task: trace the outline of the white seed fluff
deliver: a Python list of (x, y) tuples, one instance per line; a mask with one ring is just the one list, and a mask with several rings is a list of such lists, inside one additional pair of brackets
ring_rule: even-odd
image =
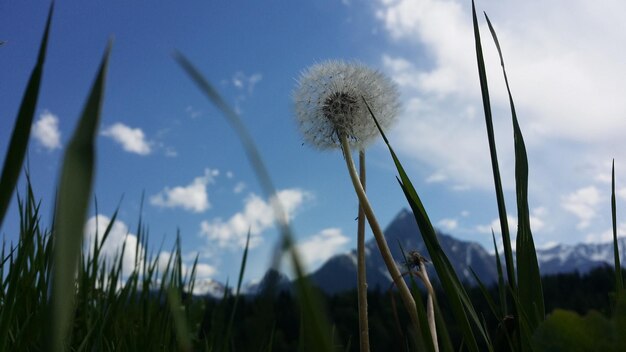
[(363, 149), (380, 134), (371, 116), (363, 99), (367, 102), (379, 123), (384, 130), (391, 126), (397, 114), (399, 107), (399, 95), (396, 87), (391, 80), (379, 72), (359, 63), (349, 63), (341, 61), (327, 61), (310, 67), (303, 72), (294, 91), (295, 113), (299, 128), (303, 135), (306, 142), (320, 149), (341, 148), (340, 136), (344, 135), (348, 138), (351, 148)]

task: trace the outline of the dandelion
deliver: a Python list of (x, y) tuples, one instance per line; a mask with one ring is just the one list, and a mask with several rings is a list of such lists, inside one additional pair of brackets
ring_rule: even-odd
[[(419, 322), (415, 302), (392, 256), (383, 233), (365, 193), (364, 184), (359, 177), (351, 153), (352, 148), (359, 149), (361, 168), (361, 178), (364, 179), (364, 149), (380, 134), (373, 116), (383, 129), (388, 128), (394, 120), (399, 108), (397, 89), (393, 83), (381, 73), (360, 64), (337, 61), (329, 61), (311, 67), (302, 74), (294, 93), (296, 119), (305, 140), (313, 146), (323, 150), (327, 149), (340, 148), (343, 152), (350, 177), (359, 200), (359, 218), (363, 221), (363, 214), (368, 220), (383, 259), (409, 313), (413, 326), (417, 329)], [(364, 233), (359, 225), (357, 249), (360, 337), (361, 351), (369, 351), (368, 341), (366, 303), (366, 294), (364, 252)]]
[(378, 130), (368, 110), (367, 105), (371, 108), (383, 129), (389, 128), (397, 115), (399, 105), (398, 100), (398, 92), (393, 82), (381, 73), (362, 64), (339, 61), (328, 61), (313, 66), (304, 71), (294, 92), (295, 108), (298, 125), (306, 141), (313, 146), (322, 149), (332, 149), (341, 147), (341, 137), (345, 136), (348, 140), (351, 147), (360, 150), (365, 148), (379, 135)]

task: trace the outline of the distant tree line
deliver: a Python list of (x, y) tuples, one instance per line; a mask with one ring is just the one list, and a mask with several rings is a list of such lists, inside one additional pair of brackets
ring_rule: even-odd
[[(297, 344), (301, 340), (300, 317), (297, 299), (288, 292), (282, 291), (270, 297), (264, 296), (249, 297), (239, 300), (236, 312), (233, 335), (234, 351), (253, 351), (270, 347), (274, 351), (293, 351), (302, 350), (303, 346)], [(599, 267), (583, 275), (578, 272), (545, 276), (542, 280), (547, 314), (557, 308), (569, 310), (584, 314), (591, 310), (596, 310), (604, 314), (610, 313), (612, 292), (614, 288), (614, 275), (611, 267)], [(406, 328), (410, 326), (409, 318), (395, 292), (377, 290), (369, 293), (368, 304), (371, 346), (373, 351), (407, 351), (408, 337)], [(358, 319), (356, 291), (348, 291), (328, 297), (317, 291), (324, 301), (328, 315), (333, 323), (333, 335), (340, 350), (358, 351)], [(235, 299), (231, 297), (225, 301), (207, 300), (203, 323), (199, 330), (200, 338), (217, 333), (224, 321), (228, 319)], [(499, 322), (494, 318), (480, 289), (476, 287), (467, 287), (468, 293), (478, 312), (482, 314), (490, 329), (496, 329)], [(447, 323), (453, 344), (458, 346), (460, 337), (454, 326), (443, 292), (438, 290), (438, 302), (441, 308), (441, 314)], [(488, 290), (494, 299), (497, 294), (497, 286), (492, 286)]]

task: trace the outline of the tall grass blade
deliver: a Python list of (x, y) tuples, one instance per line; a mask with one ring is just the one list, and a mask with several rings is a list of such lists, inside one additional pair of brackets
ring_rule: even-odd
[(439, 243), (436, 233), (421, 201), (418, 195), (377, 120), (369, 105), (365, 102), (371, 115), (375, 122), (389, 150), (399, 175), (398, 181), (412, 209), (432, 262), (435, 268), (444, 290), (449, 300), (450, 307), (469, 351), (479, 351), (478, 344), (468, 317), (469, 315), (490, 350), (487, 335), (465, 289), (458, 278), (450, 262)]
[(26, 152), (32, 124), (38, 99), (46, 54), (48, 40), (51, 21), (54, 7), (54, 3), (51, 3), (45, 28), (38, 55), (37, 62), (32, 72), (25, 91), (22, 100), (11, 136), (0, 178), (0, 228), (1, 228), (16, 185), (18, 180)]
[(247, 235), (246, 244), (244, 250), (236, 289), (236, 293), (228, 324), (225, 335), (224, 342), (224, 348), (229, 344), (230, 340), (233, 330), (235, 320), (235, 316), (240, 298), (240, 292), (246, 266), (249, 247), (250, 235), (250, 229)]
[(474, 1), (472, 0), (472, 10), (474, 34), (479, 75), (488, 139), (497, 201), (504, 251), (508, 282), (511, 288), (515, 291), (516, 284), (515, 267), (513, 261), (512, 249), (510, 239), (508, 221), (503, 191), (498, 162), (495, 139), (491, 109), (487, 79), (477, 18), (475, 8)]
[(507, 76), (502, 53), (496, 33), (489, 19), (485, 13), (488, 25), (499, 55), (510, 104), (514, 133), (515, 169), (517, 203), (518, 223), (518, 228), (516, 248), (518, 289), (518, 297), (522, 308), (526, 310), (530, 318), (529, 327), (533, 331), (545, 317), (545, 308), (540, 271), (530, 224), (530, 218), (528, 202), (528, 165), (526, 149), (522, 133), (519, 124)]
[(308, 336), (311, 344), (308, 348), (318, 351), (329, 351), (333, 350), (331, 334), (331, 326), (323, 312), (322, 306), (320, 301), (313, 291), (310, 282), (305, 276), (304, 269), (293, 245), (293, 238), (286, 214), (278, 198), (276, 189), (273, 183), (251, 136), (236, 112), (229, 106), (214, 87), (204, 77), (186, 57), (179, 52), (175, 52), (174, 57), (177, 62), (190, 77), (199, 88), (224, 115), (231, 126), (235, 131), (244, 148), (249, 161), (260, 183), (262, 190), (271, 202), (275, 215), (277, 225), (281, 232), (281, 241), (278, 253), (274, 255), (273, 269), (277, 267), (283, 251), (288, 252), (297, 277), (296, 282), (296, 287), (303, 313), (306, 317), (305, 321), (311, 332)]
[(498, 318), (500, 318), (508, 314), (506, 300), (506, 285), (505, 287), (503, 272), (499, 253), (494, 233), (492, 228), (492, 237), (494, 246), (496, 263), (498, 278), (498, 289), (500, 305), (500, 312), (502, 316)]
[(179, 350), (185, 352), (192, 352), (192, 344), (184, 313), (184, 307), (181, 303), (181, 298), (177, 287), (172, 285), (168, 289), (168, 298), (167, 300), (174, 324), (174, 328), (178, 344)]
[(615, 277), (616, 283), (616, 291), (619, 296), (624, 289), (623, 279), (620, 261), (619, 250), (619, 245), (617, 235), (616, 203), (615, 186), (615, 174), (614, 159), (612, 165), (612, 178), (611, 199), (612, 221), (614, 252)]
[(95, 140), (100, 117), (105, 85), (105, 79), (112, 42), (110, 41), (106, 49), (95, 81), (91, 90), (78, 125), (67, 147), (64, 157), (60, 179), (56, 218), (54, 232), (54, 263), (52, 285), (52, 318), (51, 322), (52, 344), (52, 351), (61, 351), (65, 350), (64, 344), (72, 325), (72, 319), (74, 307), (75, 281), (78, 261), (81, 253), (83, 238), (83, 233), (93, 181), (95, 152)]

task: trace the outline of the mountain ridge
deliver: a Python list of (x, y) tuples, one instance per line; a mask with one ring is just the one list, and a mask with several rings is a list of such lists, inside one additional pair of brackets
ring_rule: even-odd
[[(537, 257), (542, 275), (575, 272), (585, 273), (600, 266), (613, 265), (613, 241), (604, 243), (559, 244), (546, 248), (537, 248)], [(497, 282), (497, 272), (495, 255), (476, 242), (458, 239), (435, 228), (438, 239), (460, 280), (467, 284), (475, 284), (474, 272), (484, 284), (488, 285)], [(356, 288), (356, 271), (357, 267), (356, 250), (354, 249), (349, 252), (337, 254), (331, 257), (316, 270), (308, 275), (312, 283), (329, 295)], [(405, 252), (416, 250), (428, 259), (429, 255), (412, 212), (403, 208), (383, 231), (395, 261), (401, 266), (403, 256), (399, 244)], [(392, 288), (392, 280), (383, 261), (374, 238), (366, 242), (365, 250), (368, 290), (386, 290)], [(618, 241), (622, 263), (626, 262), (626, 237), (621, 237)], [(284, 274), (278, 273), (280, 290), (288, 289), (288, 280)], [(432, 265), (428, 265), (429, 276), (437, 281), (436, 273)], [(258, 286), (247, 292), (252, 293), (259, 292)]]

